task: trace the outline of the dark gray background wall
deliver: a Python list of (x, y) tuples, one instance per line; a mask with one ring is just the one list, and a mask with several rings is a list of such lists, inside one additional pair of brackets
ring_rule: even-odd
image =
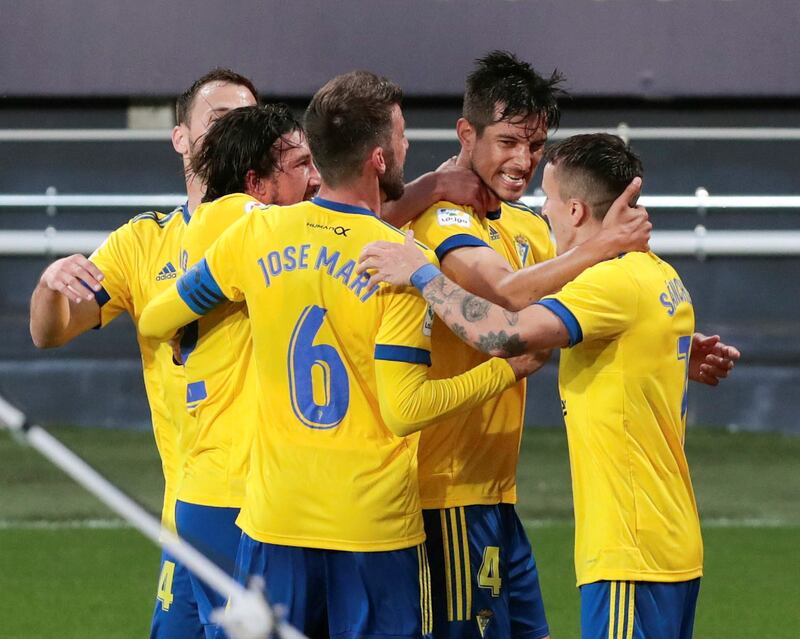
[(172, 96), (213, 65), (229, 66), (249, 75), (270, 95), (308, 96), (334, 74), (364, 66), (394, 78), (413, 96), (459, 95), (471, 60), (493, 47), (512, 49), (545, 71), (557, 67), (565, 73), (575, 95), (688, 96), (792, 96), (800, 94), (800, 38), (800, 4), (793, 0), (239, 0), (231, 3), (214, 0), (140, 0), (133, 2), (98, 0), (1, 0), (0, 5), (0, 96)]
[[(698, 260), (691, 258), (671, 259), (693, 294), (699, 330), (719, 334), (742, 349), (745, 356), (733, 377), (716, 390), (694, 386), (690, 393), (689, 424), (800, 433), (800, 289), (800, 258), (729, 258)], [(0, 392), (23, 406), (34, 418), (42, 422), (147, 427), (148, 418), (133, 330), (127, 318), (121, 318), (102, 331), (92, 331), (61, 350), (37, 351), (31, 344), (27, 327), (27, 303), (36, 279), (50, 257), (7, 257), (0, 260)], [(150, 142), (0, 143), (0, 193), (41, 193), (52, 184), (62, 193), (178, 193), (183, 188), (178, 159), (167, 140)], [(688, 141), (634, 141), (645, 165), (645, 192), (651, 195), (690, 194), (700, 185), (717, 194), (800, 194), (796, 165), (798, 142)], [(602, 106), (577, 102), (566, 103), (563, 127), (611, 127), (623, 120), (632, 126), (674, 126), (745, 125), (800, 126), (800, 108), (776, 104), (632, 103), (626, 106)], [(125, 123), (125, 104), (63, 103), (32, 108), (30, 104), (0, 107), (0, 127), (61, 126), (123, 127)], [(656, 229), (690, 230), (700, 221), (710, 229), (800, 229), (800, 212), (792, 210), (755, 210), (713, 211), (701, 218), (695, 210), (652, 210)], [(60, 229), (113, 229), (138, 211), (127, 209), (84, 211), (61, 209), (51, 218), (44, 209), (0, 209), (0, 229), (41, 229), (51, 224)], [(555, 386), (555, 365), (532, 379), (528, 423), (554, 426), (562, 422)], [(452, 127), (459, 112), (453, 100), (408, 104), (405, 113), (410, 127)], [(413, 142), (409, 152), (406, 175), (412, 179), (456, 152), (455, 142)]]

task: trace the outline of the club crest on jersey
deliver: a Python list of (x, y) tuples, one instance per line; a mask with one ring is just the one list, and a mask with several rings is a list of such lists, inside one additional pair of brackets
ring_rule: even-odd
[(471, 222), (469, 214), (462, 210), (443, 208), (439, 208), (437, 211), (437, 218), (439, 226), (458, 226), (464, 228), (468, 228), (471, 226)]
[(171, 262), (168, 261), (164, 267), (160, 270), (156, 278), (156, 281), (161, 281), (173, 279), (177, 278), (177, 271)]
[(526, 238), (521, 235), (517, 235), (515, 238), (515, 246), (522, 265), (524, 266), (530, 252), (530, 246)]
[(494, 614), (491, 610), (487, 609), (481, 609), (476, 616), (476, 620), (481, 637), (484, 637), (485, 633), (490, 621)]

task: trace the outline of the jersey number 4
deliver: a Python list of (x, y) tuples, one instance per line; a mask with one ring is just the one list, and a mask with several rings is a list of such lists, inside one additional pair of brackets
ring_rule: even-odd
[(327, 310), (314, 304), (304, 308), (292, 332), (288, 356), (288, 368), (291, 398), (293, 409), (296, 415), (305, 426), (315, 429), (328, 429), (337, 426), (345, 417), (349, 404), (349, 380), (347, 371), (340, 355), (333, 345), (313, 343), (323, 323)]

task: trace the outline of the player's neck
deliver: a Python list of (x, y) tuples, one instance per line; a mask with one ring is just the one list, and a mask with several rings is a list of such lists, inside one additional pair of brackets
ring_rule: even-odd
[[(456, 159), (456, 165), (462, 168), (466, 168), (474, 171), (471, 160), (463, 148), (462, 149)], [(495, 211), (501, 208), (501, 200), (494, 196), (493, 192), (487, 188), (488, 201), (487, 199), (487, 211)]]
[(189, 174), (186, 180), (187, 202), (188, 211), (191, 216), (194, 212), (201, 202), (205, 191), (205, 187), (203, 183)]
[(355, 181), (333, 187), (322, 182), (317, 197), (335, 202), (368, 209), (380, 217), (382, 196), (376, 178), (369, 179), (361, 178)]
[(584, 243), (599, 233), (602, 229), (602, 222), (592, 217), (576, 229), (576, 230), (571, 247), (575, 247)]

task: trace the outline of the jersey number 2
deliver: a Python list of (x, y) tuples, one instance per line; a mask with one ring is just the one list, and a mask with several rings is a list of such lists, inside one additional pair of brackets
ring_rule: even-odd
[(347, 371), (340, 355), (334, 346), (326, 344), (314, 344), (314, 340), (323, 323), (327, 310), (314, 304), (304, 308), (293, 330), (289, 347), (288, 360), (291, 399), (294, 412), (303, 424), (312, 429), (328, 429), (337, 426), (346, 415), (349, 404), (349, 380)]

